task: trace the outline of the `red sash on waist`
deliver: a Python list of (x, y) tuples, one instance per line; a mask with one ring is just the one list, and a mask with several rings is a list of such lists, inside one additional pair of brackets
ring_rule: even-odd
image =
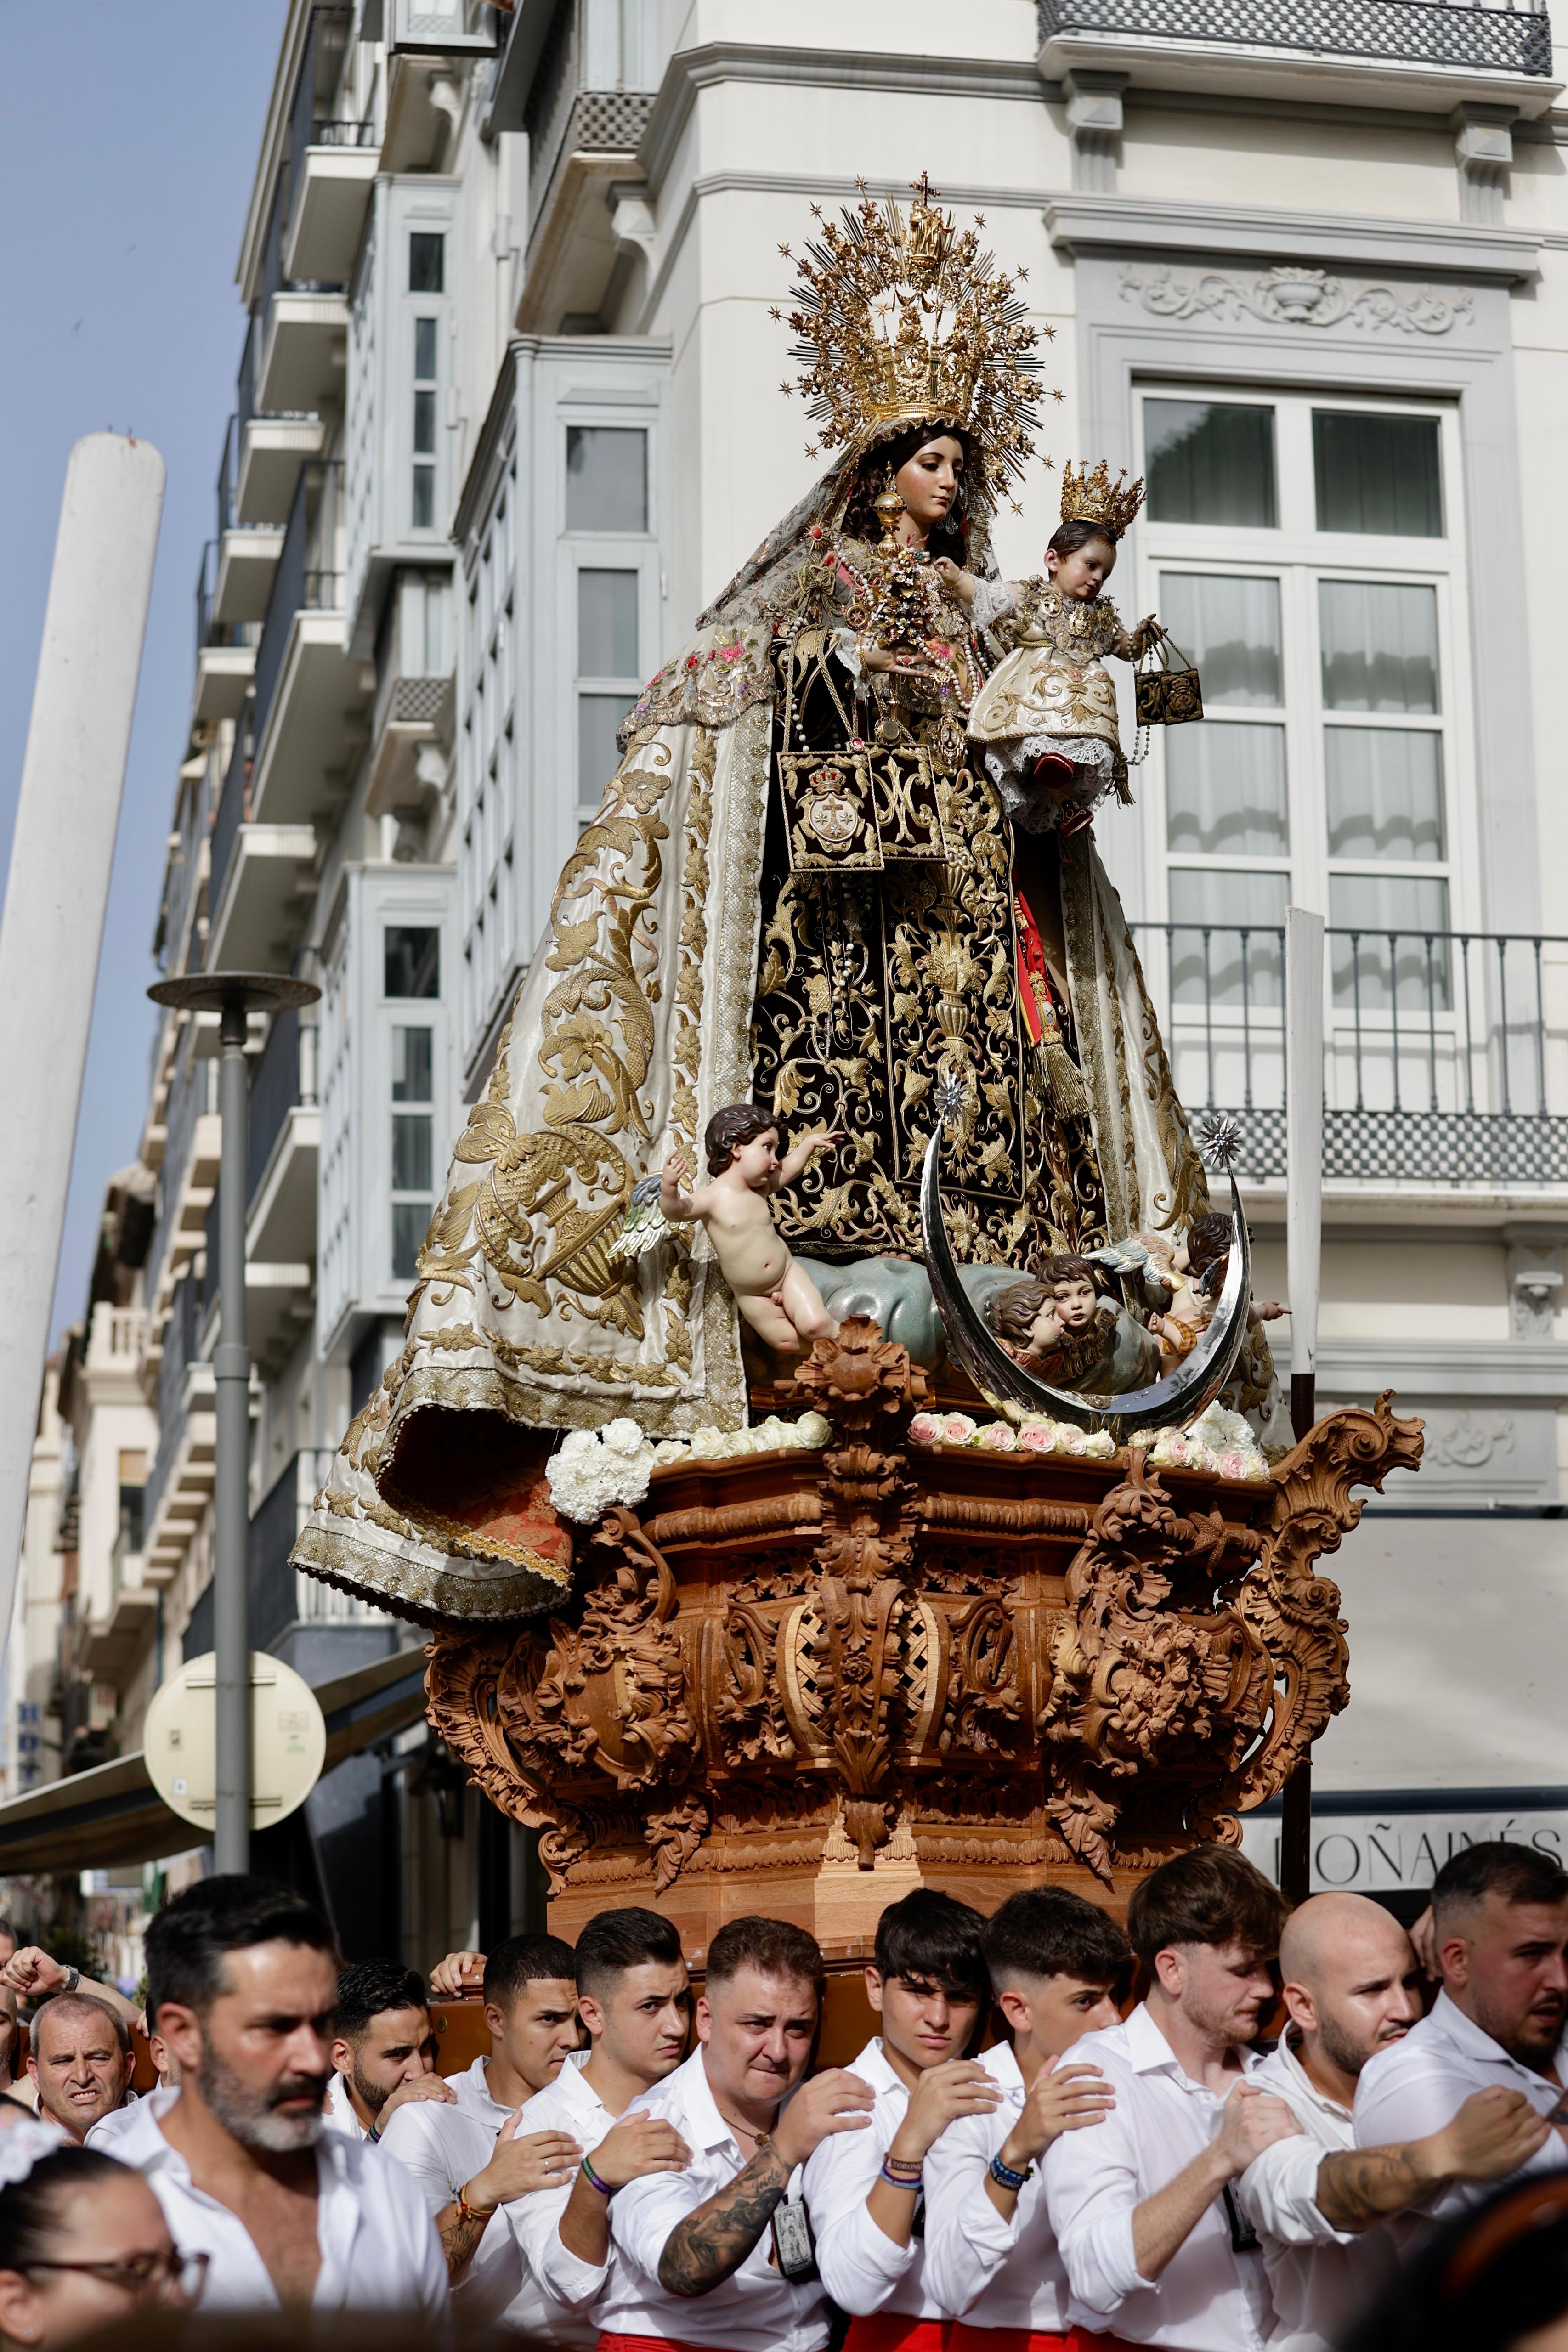
[(960, 2320), (952, 2324), (949, 2352), (1074, 2352), (1079, 2340), (1075, 2336), (1004, 2326), (988, 2329), (971, 2321)]
[(714, 2347), (699, 2347), (679, 2339), (637, 2334), (622, 2334), (605, 2331), (600, 2334), (595, 2352), (714, 2352)]
[(948, 2319), (922, 2318), (910, 2315), (884, 2310), (872, 2315), (852, 2316), (842, 2352), (949, 2352), (955, 2324)]

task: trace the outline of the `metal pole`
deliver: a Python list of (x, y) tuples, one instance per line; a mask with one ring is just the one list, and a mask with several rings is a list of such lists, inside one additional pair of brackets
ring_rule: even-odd
[[(1300, 908), (1288, 908), (1286, 931), (1288, 1286), (1291, 1316), (1290, 1420), (1298, 1443), (1307, 1435), (1316, 1420), (1315, 1360), (1321, 1276), (1324, 1048), (1323, 977), (1324, 928), (1322, 918)], [(1300, 1762), (1283, 1790), (1280, 1859), (1280, 1888), (1290, 1903), (1303, 1902), (1310, 1892), (1310, 1761)]]
[(248, 1869), (251, 1805), (251, 1702), (249, 1669), (248, 1562), (249, 1349), (247, 1341), (245, 1240), (247, 1139), (247, 1008), (242, 995), (226, 1002), (220, 1016), (219, 1102), (222, 1137), (219, 1234), (220, 1340), (214, 1356), (216, 1440), (214, 1592), (216, 1668), (216, 1744), (215, 1863), (218, 1873), (243, 1873)]

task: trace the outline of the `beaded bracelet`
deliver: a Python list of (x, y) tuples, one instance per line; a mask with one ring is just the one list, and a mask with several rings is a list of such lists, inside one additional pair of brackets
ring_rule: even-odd
[(1005, 2189), (1015, 2192), (1020, 2190), (1032, 2175), (1034, 2168), (1032, 2164), (1020, 2170), (1016, 2170), (1004, 2163), (998, 2153), (992, 2159), (988, 2168), (991, 2179)]
[(593, 2168), (587, 2157), (582, 2159), (580, 2168), (591, 2187), (607, 2199), (613, 2195), (615, 2185), (607, 2182), (599, 2177)]

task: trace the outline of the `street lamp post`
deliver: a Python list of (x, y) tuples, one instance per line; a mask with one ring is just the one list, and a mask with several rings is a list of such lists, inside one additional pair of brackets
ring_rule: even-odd
[(249, 1350), (247, 1338), (246, 1244), (248, 1081), (246, 1055), (250, 1010), (279, 1011), (316, 1002), (321, 992), (313, 984), (279, 975), (237, 972), (192, 973), (153, 985), (148, 994), (162, 1006), (219, 1013), (221, 1142), (219, 1237), (219, 1344), (215, 1351), (216, 1461), (214, 1599), (215, 1643), (215, 1864), (219, 1874), (248, 1869), (252, 1801), (250, 1655), (248, 1583)]

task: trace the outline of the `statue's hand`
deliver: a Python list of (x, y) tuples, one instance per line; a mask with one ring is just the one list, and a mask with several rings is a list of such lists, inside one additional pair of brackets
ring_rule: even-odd
[(963, 570), (949, 557), (941, 557), (934, 560), (931, 568), (941, 581), (945, 592), (967, 607), (973, 604), (975, 592), (975, 582), (973, 577)]

